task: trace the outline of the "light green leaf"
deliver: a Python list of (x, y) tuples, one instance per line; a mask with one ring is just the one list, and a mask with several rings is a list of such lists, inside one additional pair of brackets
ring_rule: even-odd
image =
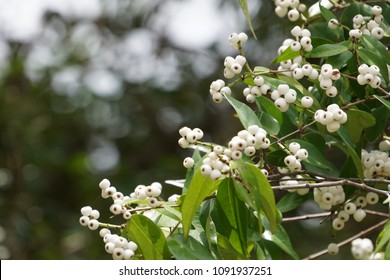
[(291, 47), (289, 47), (284, 51), (277, 57), (273, 60), (271, 64), (277, 64), (277, 63), (293, 59), (299, 56), (300, 54), (300, 52), (291, 50)]
[(259, 127), (263, 127), (262, 126), (257, 116), (253, 110), (250, 107), (243, 103), (237, 100), (233, 97), (229, 95), (224, 94), (225, 97), (235, 110), (241, 122), (245, 129), (252, 125), (258, 125)]
[(248, 5), (246, 0), (240, 0), (240, 4), (245, 17), (248, 24), (253, 35), (255, 39), (257, 39), (252, 23), (252, 21), (249, 14)]
[(213, 260), (214, 258), (204, 245), (203, 245), (191, 236), (189, 236), (186, 240), (182, 234), (175, 234), (167, 238), (167, 243), (170, 250), (173, 256), (177, 260)]
[(194, 175), (189, 185), (188, 190), (183, 200), (182, 208), (182, 218), (183, 232), (185, 237), (187, 238), (191, 227), (192, 221), (197, 210), (200, 205), (204, 199), (215, 192), (221, 180), (213, 181), (209, 177), (204, 177), (201, 173), (199, 169)]
[(314, 48), (309, 54), (308, 52), (308, 57), (317, 58), (321, 58), (328, 57), (340, 54), (345, 52), (348, 51), (348, 47), (344, 46), (346, 45), (338, 44), (324, 44)]
[(376, 253), (382, 250), (382, 249), (390, 240), (390, 221), (388, 221), (384, 226), (383, 230), (380, 233), (376, 241), (376, 247), (374, 253)]
[(278, 121), (270, 114), (264, 111), (260, 111), (259, 114), (259, 119), (262, 126), (268, 133), (272, 135), (276, 135), (279, 133), (280, 129), (280, 125)]
[(387, 64), (390, 64), (390, 54), (386, 48), (380, 41), (373, 37), (368, 35), (363, 34), (363, 35), (360, 39), (364, 47), (369, 50), (374, 52), (377, 56), (381, 57)]
[(255, 166), (253, 164), (241, 161), (236, 161), (233, 167), (236, 167), (239, 171), (244, 184), (249, 190), (253, 197), (258, 215), (258, 219), (260, 216), (260, 212), (264, 212), (265, 216), (269, 221), (271, 230), (273, 231), (276, 230), (277, 220), (276, 206), (274, 194), (272, 189), (267, 179), (263, 173)]
[(167, 246), (166, 239), (163, 233), (160, 228), (152, 221), (144, 215), (135, 214), (126, 222), (125, 232), (128, 239), (134, 241), (138, 246), (138, 248), (146, 260), (157, 260), (170, 259), (170, 253)]

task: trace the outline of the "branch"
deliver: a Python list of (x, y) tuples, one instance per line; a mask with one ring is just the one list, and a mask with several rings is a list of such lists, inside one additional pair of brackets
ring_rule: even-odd
[(333, 213), (331, 212), (324, 212), (322, 213), (310, 214), (299, 216), (283, 218), (282, 221), (283, 222), (288, 222), (299, 221), (303, 220), (314, 219), (318, 218), (327, 217)]
[[(337, 243), (338, 247), (344, 246), (345, 245), (360, 237), (365, 235), (373, 231), (382, 226), (387, 222), (388, 222), (388, 219), (386, 219), (368, 228), (349, 238), (344, 240), (344, 241)], [(329, 250), (325, 249), (313, 254), (312, 254), (302, 260), (310, 260), (315, 259), (323, 255), (328, 253), (328, 251)]]

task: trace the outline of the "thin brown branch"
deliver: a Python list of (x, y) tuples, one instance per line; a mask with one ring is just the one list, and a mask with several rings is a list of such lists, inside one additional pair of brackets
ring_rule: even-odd
[[(350, 243), (351, 242), (356, 239), (368, 234), (369, 233), (379, 228), (385, 224), (390, 219), (386, 219), (364, 230), (353, 236), (338, 243), (337, 245), (340, 247)], [(322, 250), (313, 254), (312, 254), (302, 260), (312, 260), (317, 258), (323, 255), (328, 253), (328, 251), (329, 250), (326, 249)]]
[(282, 221), (283, 222), (288, 222), (299, 221), (303, 220), (314, 219), (326, 217), (330, 216), (333, 213), (331, 212), (324, 212), (322, 213), (310, 214), (298, 216), (292, 217), (283, 218)]

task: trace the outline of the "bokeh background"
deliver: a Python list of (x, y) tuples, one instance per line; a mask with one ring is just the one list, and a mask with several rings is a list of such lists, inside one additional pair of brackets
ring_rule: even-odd
[[(184, 125), (203, 128), (207, 140), (225, 144), (240, 126), (228, 104), (213, 105), (208, 93), (210, 82), (223, 76), (223, 60), (228, 55), (237, 55), (228, 45), (227, 36), (232, 32), (249, 31), (238, 1), (225, 0), (81, 0), (54, 1), (48, 0), (0, 0), (0, 259), (111, 259), (105, 252), (98, 234), (79, 225), (80, 207), (88, 204), (100, 210), (103, 220), (109, 219), (108, 202), (101, 199), (98, 184), (103, 178), (108, 178), (117, 189), (128, 195), (139, 184), (149, 184), (155, 181), (163, 182), (168, 179), (181, 179), (186, 175), (181, 160), (191, 152), (180, 149), (177, 144), (179, 128)], [(274, 15), (272, 1), (248, 1), (258, 40), (250, 40), (247, 46), (247, 58), (254, 64), (268, 66), (281, 42), (288, 36), (287, 21), (282, 21)], [(176, 187), (165, 185), (166, 195), (181, 192)], [(320, 228), (312, 233), (314, 240), (324, 231)], [(295, 234), (302, 235), (303, 227), (297, 226)]]

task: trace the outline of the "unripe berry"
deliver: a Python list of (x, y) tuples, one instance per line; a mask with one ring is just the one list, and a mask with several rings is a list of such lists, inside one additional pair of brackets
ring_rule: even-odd
[(332, 223), (332, 227), (336, 230), (340, 230), (344, 228), (344, 223), (341, 219), (337, 218), (335, 218)]
[(284, 162), (287, 166), (292, 166), (296, 164), (297, 160), (295, 157), (296, 156), (290, 155), (289, 155), (285, 157)]
[(368, 192), (366, 195), (366, 199), (367, 203), (372, 205), (377, 203), (379, 201), (379, 197), (378, 194), (377, 194), (373, 192)]
[(296, 142), (291, 142), (288, 147), (289, 150), (294, 154), (296, 154), (301, 148), (300, 144)]
[(90, 214), (90, 218), (93, 219), (98, 219), (100, 216), (100, 214), (98, 210), (92, 210)]
[(275, 9), (275, 13), (278, 17), (282, 18), (282, 17), (286, 16), (287, 12), (288, 14), (288, 9), (286, 8), (280, 7), (282, 6), (277, 6)]
[(91, 206), (86, 206), (82, 207), (80, 211), (83, 216), (89, 216), (92, 212), (93, 210)]
[(299, 160), (304, 160), (308, 158), (308, 153), (306, 149), (300, 149), (295, 153), (295, 157)]
[(292, 10), (288, 11), (287, 15), (290, 21), (297, 21), (299, 19), (300, 15), (299, 11), (295, 9), (290, 9)]
[(110, 254), (112, 254), (113, 253), (115, 248), (116, 248), (115, 244), (113, 242), (109, 242), (105, 244), (105, 251)]
[(339, 27), (339, 23), (337, 19), (331, 19), (330, 21), (329, 19), (328, 26), (330, 29), (337, 29)]
[(344, 222), (347, 222), (349, 219), (349, 214), (346, 212), (348, 211), (342, 210), (338, 213), (337, 217)]
[(362, 209), (357, 209), (355, 213), (354, 212), (353, 216), (355, 220), (355, 221), (360, 222), (365, 218), (366, 214), (366, 212)]
[(310, 96), (304, 96), (303, 98), (302, 96), (301, 103), (302, 107), (306, 108), (310, 108), (313, 104), (314, 101), (313, 100)]
[(88, 224), (90, 220), (91, 219), (87, 216), (83, 216), (81, 217), (80, 217), (79, 221), (82, 226), (88, 226)]
[(277, 108), (282, 112), (286, 112), (288, 110), (289, 106), (285, 99), (280, 97), (281, 98), (276, 99), (274, 103)]
[(337, 244), (335, 243), (330, 243), (328, 246), (327, 251), (328, 249), (328, 254), (333, 255), (334, 255), (338, 254), (339, 250), (339, 248)]
[(264, 78), (262, 76), (258, 76), (254, 78), (254, 82), (256, 86), (262, 86), (264, 83)]
[(109, 187), (110, 187), (110, 181), (108, 179), (103, 179), (99, 184), (99, 186), (101, 189), (105, 189)]
[(186, 168), (191, 168), (193, 167), (195, 163), (193, 159), (190, 157), (186, 157), (183, 162), (183, 166)]
[(353, 215), (356, 211), (357, 209), (356, 205), (352, 202), (347, 203), (344, 207), (344, 209), (349, 215)]
[(118, 247), (114, 249), (112, 253), (112, 256), (114, 260), (123, 260), (124, 254), (124, 249), (122, 248), (118, 248)]
[(380, 6), (376, 5), (372, 7), (372, 14), (376, 16), (379, 15), (383, 14), (382, 13), (382, 8)]
[(212, 170), (210, 174), (210, 178), (211, 180), (215, 180), (219, 179), (222, 175), (220, 171), (215, 169), (213, 170)]
[(338, 131), (340, 128), (340, 123), (338, 121), (334, 121), (326, 125), (328, 131), (331, 133)]
[(88, 222), (88, 226), (90, 230), (95, 230), (99, 228), (99, 223), (96, 219), (92, 219)]
[(358, 207), (365, 207), (367, 205), (367, 201), (365, 197), (364, 196), (360, 196), (356, 198), (355, 203)]
[[(189, 146), (189, 142), (183, 137), (178, 140), (178, 144), (183, 148), (187, 148)], [(214, 99), (214, 96), (213, 97)]]

